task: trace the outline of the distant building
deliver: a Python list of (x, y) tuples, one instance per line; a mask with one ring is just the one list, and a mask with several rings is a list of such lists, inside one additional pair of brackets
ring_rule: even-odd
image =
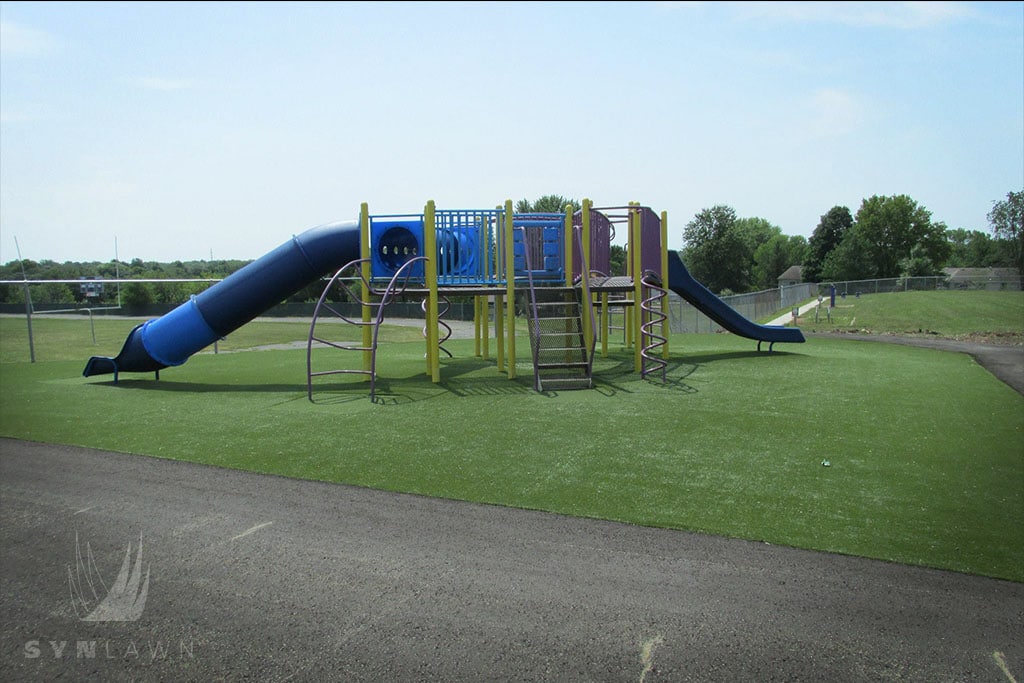
[(1015, 268), (956, 268), (948, 267), (942, 270), (947, 279), (947, 284), (950, 289), (972, 289), (1021, 290), (1021, 273)]
[(802, 283), (802, 265), (793, 265), (777, 278), (778, 286), (781, 287)]

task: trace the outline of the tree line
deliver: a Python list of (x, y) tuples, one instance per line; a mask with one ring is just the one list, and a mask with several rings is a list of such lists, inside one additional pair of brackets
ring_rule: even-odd
[[(165, 263), (134, 259), (130, 261), (88, 262), (68, 262), (60, 263), (50, 260), (17, 260), (0, 265), (0, 280), (81, 280), (80, 283), (45, 283), (31, 286), (31, 295), (34, 303), (112, 305), (119, 302), (130, 305), (157, 303), (177, 304), (206, 289), (211, 283), (206, 282), (158, 283), (125, 283), (119, 287), (113, 284), (99, 285), (89, 281), (96, 279), (223, 279), (251, 261), (241, 260), (179, 261)], [(22, 285), (0, 285), (0, 300), (4, 303), (24, 303), (24, 293)]]
[[(873, 196), (864, 200), (855, 215), (845, 206), (835, 206), (822, 216), (810, 238), (787, 235), (765, 218), (740, 218), (730, 206), (718, 205), (701, 210), (684, 228), (682, 258), (696, 279), (718, 294), (737, 293), (777, 287), (777, 278), (793, 265), (801, 265), (803, 282), (823, 282), (938, 275), (947, 267), (1014, 267), (1024, 274), (1024, 191), (1008, 193), (1006, 199), (995, 202), (987, 217), (991, 233), (960, 228), (949, 230), (944, 223), (933, 221), (930, 212), (907, 195)], [(121, 287), (89, 285), (88, 279), (223, 279), (252, 261), (244, 260), (177, 261), (166, 263), (134, 259), (128, 262), (66, 262), (19, 260), (0, 265), (0, 280), (79, 280), (80, 284), (45, 283), (31, 287), (34, 303), (110, 305), (117, 302), (129, 305), (156, 303), (177, 304), (204, 290), (210, 283), (127, 283)], [(515, 206), (516, 212), (562, 212), (567, 204), (579, 210), (580, 202), (552, 193), (531, 202), (523, 198)], [(19, 285), (0, 285), (0, 303), (24, 303), (23, 287)], [(322, 291), (318, 282), (288, 297), (289, 302), (315, 301)], [(612, 275), (625, 273), (625, 248), (612, 244)]]
[(864, 200), (854, 216), (846, 206), (835, 206), (822, 216), (810, 239), (784, 235), (781, 229), (762, 218), (739, 218), (730, 206), (719, 205), (700, 211), (684, 228), (682, 258), (695, 278), (717, 293), (736, 293), (777, 287), (777, 278), (792, 265), (801, 265), (803, 282), (828, 282), (938, 275), (947, 267), (1009, 267), (1024, 272), (1024, 226), (1024, 191), (1008, 193), (1006, 200), (996, 201), (987, 217), (992, 235), (976, 230), (948, 229), (944, 223), (933, 221), (930, 212), (907, 195), (873, 196)]

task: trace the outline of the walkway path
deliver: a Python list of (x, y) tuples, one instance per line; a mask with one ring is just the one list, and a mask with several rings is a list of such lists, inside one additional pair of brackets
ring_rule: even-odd
[[(767, 325), (779, 326), (783, 326), (791, 322), (793, 318), (792, 311), (786, 313), (767, 323)], [(812, 301), (799, 306), (798, 310), (800, 316), (804, 315), (807, 312), (812, 310), (820, 304), (817, 300), (812, 300)]]

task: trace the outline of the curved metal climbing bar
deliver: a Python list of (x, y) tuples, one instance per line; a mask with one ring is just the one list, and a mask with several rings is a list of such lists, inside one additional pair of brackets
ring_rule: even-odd
[[(416, 257), (407, 261), (397, 270), (383, 290), (372, 286), (362, 273), (362, 266), (371, 259), (357, 259), (346, 264), (337, 271), (325, 287), (315, 307), (307, 340), (307, 397), (312, 403), (313, 377), (337, 374), (368, 374), (370, 381), (370, 399), (375, 402), (376, 354), (378, 343), (379, 328), (384, 318), (384, 308), (407, 289), (413, 270), (411, 265), (418, 261), (425, 261), (427, 257)], [(339, 369), (314, 372), (312, 368), (312, 350), (314, 342), (342, 350), (370, 352), (369, 369)], [(347, 323), (361, 328), (372, 327), (370, 346), (332, 341), (324, 336), (317, 336), (316, 325), (324, 312), (329, 313)], [(361, 307), (369, 307), (372, 313), (369, 320), (354, 320), (345, 315), (327, 301), (328, 296), (336, 286), (349, 299), (359, 303)], [(376, 301), (362, 301), (362, 286), (355, 287), (357, 283), (364, 285), (372, 297), (376, 297)]]
[(667, 295), (667, 290), (661, 286), (660, 281), (653, 272), (645, 272), (641, 280), (644, 291), (649, 294), (641, 300), (642, 322), (640, 326), (642, 346), (641, 351), (641, 378), (647, 379), (650, 374), (660, 373), (662, 382), (666, 382), (666, 373), (667, 362), (658, 351), (667, 344), (667, 339), (655, 330), (667, 319), (667, 315), (662, 311), (660, 303)]

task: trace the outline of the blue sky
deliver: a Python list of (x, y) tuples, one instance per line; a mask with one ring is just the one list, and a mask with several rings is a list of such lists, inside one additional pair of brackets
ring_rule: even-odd
[(16, 258), (15, 237), (24, 258), (85, 261), (119, 258), (163, 261), (220, 258), (255, 259), (311, 226), (356, 217), (363, 201), (374, 214), (419, 212), (430, 198), (441, 208), (490, 208), (504, 201), (558, 194), (607, 206), (637, 201), (669, 214), (669, 248), (681, 248), (683, 227), (702, 209), (725, 203), (741, 217), (763, 217), (790, 235), (810, 236), (823, 214), (838, 204), (856, 212), (865, 197), (906, 193), (947, 226), (988, 231), (987, 212), (1009, 192), (1024, 190), (1024, 2), (964, 3), (713, 3), (691, 2), (571, 3), (53, 3), (1, 2), (0, 12), (0, 263)]

